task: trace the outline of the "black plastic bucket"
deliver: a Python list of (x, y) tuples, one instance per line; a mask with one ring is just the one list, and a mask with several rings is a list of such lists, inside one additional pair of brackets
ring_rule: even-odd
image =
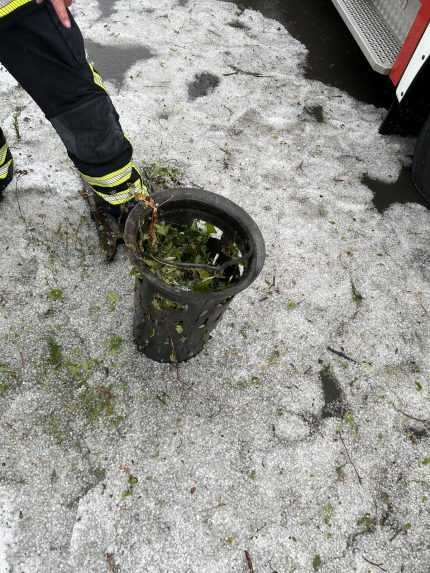
[(158, 220), (182, 224), (190, 223), (194, 220), (202, 220), (215, 226), (227, 236), (234, 239), (242, 253), (246, 253), (246, 265), (241, 276), (229, 287), (221, 291), (197, 292), (185, 290), (165, 283), (148, 269), (143, 261), (138, 239), (141, 227), (149, 224), (153, 211), (143, 203), (136, 206), (127, 220), (124, 237), (131, 261), (136, 269), (134, 332), (135, 341), (139, 350), (155, 361), (176, 363), (188, 360), (200, 352), (208, 340), (210, 332), (214, 329), (234, 296), (249, 286), (257, 277), (263, 268), (265, 257), (264, 239), (257, 225), (245, 211), (233, 202), (219, 195), (192, 187), (156, 192), (153, 197), (158, 206)]

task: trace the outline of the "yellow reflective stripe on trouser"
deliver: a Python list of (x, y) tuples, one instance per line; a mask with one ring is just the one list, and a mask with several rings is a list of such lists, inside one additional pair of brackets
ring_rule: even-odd
[(101, 177), (93, 177), (80, 173), (83, 179), (92, 189), (96, 194), (112, 205), (119, 205), (127, 202), (132, 199), (138, 194), (148, 195), (148, 189), (144, 186), (140, 177), (126, 189), (112, 194), (105, 194), (95, 188), (103, 188), (107, 189), (116, 187), (125, 183), (129, 180), (132, 174), (134, 168), (140, 175), (140, 170), (134, 161), (130, 161), (127, 165), (116, 171)]
[(0, 18), (8, 15), (11, 13), (15, 10), (32, 1), (33, 0), (0, 0)]
[(8, 150), (9, 149), (7, 144), (5, 143), (0, 149), (0, 166), (2, 166), (6, 159), (7, 154)]
[(131, 160), (127, 165), (116, 171), (101, 177), (92, 177), (81, 173), (82, 178), (91, 186), (95, 186), (105, 188), (112, 188), (127, 182), (131, 176), (133, 167), (137, 168), (135, 164)]
[(11, 166), (12, 160), (9, 160), (4, 166), (0, 167), (0, 180), (6, 179), (8, 175), (10, 164)]
[(93, 75), (94, 83), (100, 87), (105, 91), (107, 91), (104, 83), (102, 78), (100, 74), (96, 71), (93, 63), (89, 63), (89, 66), (91, 70)]
[(136, 197), (136, 195), (149, 195), (147, 188), (143, 186), (142, 181), (139, 179), (130, 186), (130, 187), (123, 191), (110, 195), (102, 193), (94, 189), (94, 191), (97, 195), (112, 205), (120, 205), (128, 202)]

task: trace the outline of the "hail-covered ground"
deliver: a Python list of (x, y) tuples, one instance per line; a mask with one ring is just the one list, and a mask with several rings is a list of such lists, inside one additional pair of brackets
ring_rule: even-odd
[(104, 262), (87, 208), (79, 193), (82, 186), (55, 133), (36, 106), (4, 70), (0, 71), (0, 120), (15, 156), (18, 174), (0, 207), (0, 573), (351, 573), (428, 573), (430, 560), (430, 404), (429, 400), (430, 214), (421, 204), (394, 204), (381, 215), (373, 205), (371, 191), (361, 183), (364, 174), (388, 182), (395, 179), (412, 154), (413, 141), (377, 134), (385, 111), (357, 101), (334, 88), (304, 78), (305, 49), (277, 22), (217, 0), (132, 0), (116, 3), (78, 2), (74, 12), (108, 86), (139, 161), (181, 169), (183, 179), (234, 200), (253, 216), (267, 240), (267, 261), (260, 278), (234, 301), (203, 354), (178, 368), (152, 362), (137, 351), (132, 340), (133, 280), (124, 250), (111, 265)]

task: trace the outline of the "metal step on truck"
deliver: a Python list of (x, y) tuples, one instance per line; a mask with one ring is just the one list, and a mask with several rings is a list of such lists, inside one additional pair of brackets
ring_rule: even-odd
[(430, 0), (331, 0), (365, 55), (369, 63), (376, 72), (389, 76), (394, 87), (393, 104), (381, 127), (381, 134), (412, 134), (418, 136), (412, 168), (412, 174), (415, 185), (430, 204)]

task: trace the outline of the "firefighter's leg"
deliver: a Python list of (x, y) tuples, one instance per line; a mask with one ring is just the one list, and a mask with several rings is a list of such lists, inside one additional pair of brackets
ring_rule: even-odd
[(62, 140), (70, 157), (86, 183), (95, 192), (97, 205), (107, 210), (118, 219), (137, 193), (146, 193), (137, 167), (132, 160), (133, 149), (122, 130), (117, 113), (104, 87), (101, 77), (87, 60), (82, 35), (72, 16), (72, 29), (67, 29), (62, 26), (50, 4), (46, 3), (30, 15), (17, 21), (15, 25), (2, 33), (0, 40), (0, 61), (32, 97), (44, 112)]
[(3, 196), (3, 192), (6, 188), (8, 184), (12, 181), (13, 175), (13, 159), (9, 148), (4, 135), (0, 127), (0, 201)]

